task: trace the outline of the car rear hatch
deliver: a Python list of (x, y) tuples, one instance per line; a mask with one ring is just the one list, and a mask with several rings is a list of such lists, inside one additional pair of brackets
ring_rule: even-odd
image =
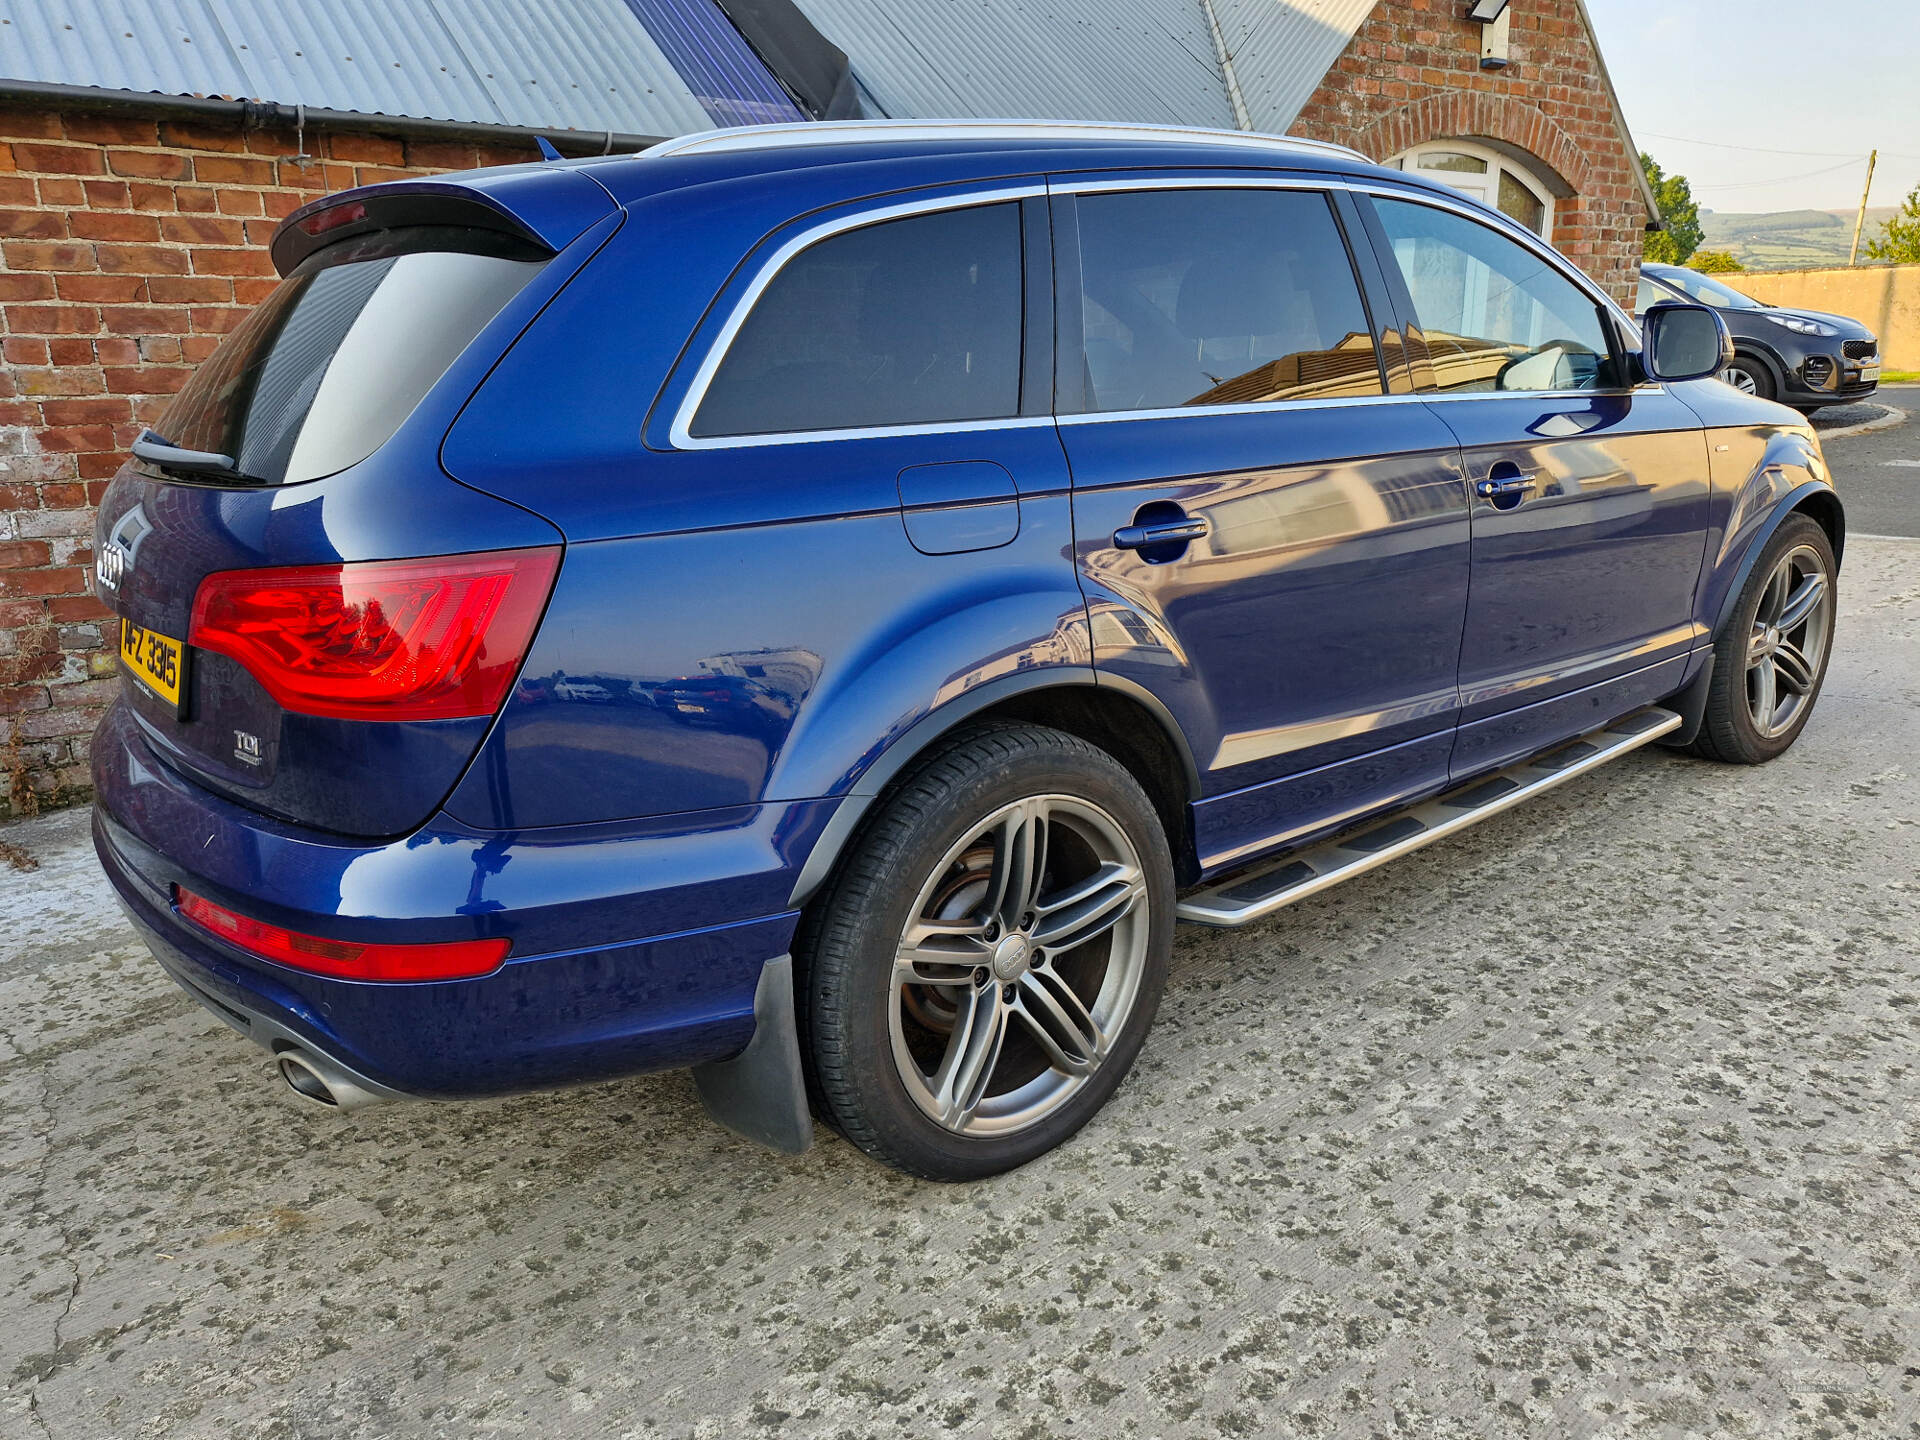
[(354, 836), (392, 836), (417, 828), (462, 775), (511, 688), (559, 569), (562, 538), (550, 523), (522, 508), (458, 484), (440, 468), (438, 449), (454, 416), (513, 338), (619, 223), (613, 202), (587, 177), (557, 166), (547, 175), (511, 170), (473, 180), (374, 187), (321, 201), (289, 217), (273, 243), (283, 281), (222, 343), (143, 435), (99, 507), (95, 588), (116, 613), (127, 704), (163, 761), (232, 799), (301, 825)]

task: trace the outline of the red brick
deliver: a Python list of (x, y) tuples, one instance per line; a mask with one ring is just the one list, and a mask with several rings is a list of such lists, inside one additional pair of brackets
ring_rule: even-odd
[(149, 119), (78, 112), (68, 112), (65, 117), (65, 130), (68, 138), (98, 145), (155, 145), (158, 141), (156, 121)]
[(36, 109), (10, 109), (0, 110), (0, 138), (60, 139), (64, 134), (61, 116), (57, 111)]
[(183, 250), (156, 246), (102, 244), (96, 247), (99, 270), (109, 273), (133, 273), (151, 275), (187, 273), (189, 268), (187, 253)]
[(405, 146), (404, 165), (443, 170), (458, 170), (474, 168), (478, 161), (475, 147), (469, 143), (416, 140), (408, 140)]
[(404, 148), (400, 141), (378, 137), (335, 132), (328, 137), (327, 150), (330, 157), (339, 160), (397, 166), (404, 163)]
[(216, 192), (217, 209), (224, 214), (240, 216), (257, 216), (263, 214), (264, 206), (261, 192), (229, 189)]
[(156, 276), (147, 281), (149, 297), (153, 302), (171, 304), (205, 302), (224, 302), (233, 298), (233, 281), (220, 277), (197, 276)]
[(140, 358), (135, 340), (118, 337), (98, 339), (95, 345), (96, 354), (100, 364), (104, 366), (130, 366), (138, 363)]
[(140, 242), (158, 240), (160, 233), (160, 222), (150, 215), (124, 212), (79, 212), (70, 217), (71, 232), (75, 238), (99, 240)]
[(20, 366), (43, 366), (50, 363), (46, 340), (9, 336), (0, 341), (0, 355), (8, 364)]
[(0, 596), (13, 597), (71, 595), (82, 591), (85, 573), (77, 567), (43, 569), (0, 571)]
[(196, 249), (192, 252), (194, 273), (236, 276), (254, 275), (259, 276), (275, 274), (271, 258), (263, 249)]
[(205, 360), (217, 349), (221, 337), (216, 335), (202, 335), (182, 338), (183, 359), (190, 364), (197, 364)]
[(37, 241), (9, 241), (0, 246), (8, 268), (13, 270), (50, 271), (90, 271), (96, 269), (94, 247), (81, 243)]
[(87, 180), (82, 183), (85, 204), (96, 209), (126, 209), (130, 203), (129, 186), (123, 181)]
[(104, 167), (100, 150), (84, 146), (43, 144), (18, 141), (11, 146), (15, 168), (22, 172), (37, 172), (80, 175), (95, 175), (103, 172)]
[[(237, 326), (249, 313), (246, 309), (234, 307), (204, 307), (191, 309), (191, 330), (195, 333), (226, 334)], [(171, 327), (177, 329), (187, 327)]]
[(276, 218), (283, 218), (307, 202), (310, 197), (286, 191), (271, 191), (262, 193), (263, 205), (267, 215)]
[(236, 127), (169, 121), (160, 127), (160, 142), (166, 146), (186, 149), (229, 152), (240, 152), (246, 148), (242, 134)]
[[(0, 272), (0, 302), (12, 302), (51, 299), (56, 292), (55, 276), (30, 272)], [(62, 279), (76, 279), (84, 277), (61, 276)]]
[(22, 393), (29, 396), (62, 397), (101, 394), (106, 388), (103, 374), (100, 369), (89, 367), (57, 368), (23, 370), (18, 377)]
[(199, 215), (177, 215), (164, 218), (160, 223), (160, 233), (166, 240), (177, 243), (215, 245), (240, 245), (246, 240), (243, 222), (231, 219)]
[(36, 188), (33, 180), (0, 173), (0, 204), (19, 207), (31, 207), (37, 202)]
[[(81, 479), (89, 481), (102, 481), (113, 478), (123, 462), (121, 454), (116, 451), (96, 454), (85, 454), (78, 456), (78, 469)], [(97, 504), (99, 497), (89, 486), (88, 503)]]
[(83, 425), (85, 426), (48, 427), (41, 430), (36, 438), (41, 449), (53, 453), (76, 453), (105, 450), (113, 444), (112, 427), (103, 425)]
[(143, 277), (131, 275), (65, 274), (57, 277), (57, 291), (62, 300), (96, 303), (125, 303), (146, 299), (147, 280)]
[(176, 393), (193, 374), (191, 368), (150, 366), (128, 368), (109, 368), (104, 371), (106, 389), (113, 394), (141, 394)]
[(136, 336), (160, 333), (176, 333), (186, 329), (189, 312), (178, 308), (153, 306), (104, 307), (100, 313), (101, 326), (111, 333)]
[(53, 365), (79, 367), (89, 366), (95, 363), (97, 357), (93, 348), (94, 342), (89, 338), (60, 337), (49, 339), (49, 351)]
[(211, 189), (191, 187), (181, 187), (174, 192), (174, 198), (178, 211), (185, 213), (211, 213), (216, 209), (217, 199), (217, 192)]
[(130, 418), (131, 408), (129, 400), (118, 397), (95, 397), (82, 399), (48, 400), (42, 406), (45, 423), (54, 426), (70, 426), (90, 424), (114, 424)]
[(177, 209), (176, 187), (165, 184), (127, 182), (130, 205), (136, 210), (147, 212), (171, 212)]
[(248, 157), (217, 155), (197, 156), (194, 162), (194, 178), (207, 185), (241, 185), (270, 186), (276, 183), (275, 166), (271, 161)]
[(190, 157), (175, 152), (124, 150), (107, 151), (106, 166), (114, 175), (162, 180), (182, 180), (192, 178), (195, 165)]
[(99, 312), (90, 307), (54, 305), (35, 306), (8, 306), (4, 310), (7, 328), (16, 335), (58, 335), (91, 334), (99, 328)]
[(267, 278), (238, 278), (233, 281), (235, 302), (250, 307), (264, 301), (278, 286), (280, 282), (276, 276)]
[(30, 568), (47, 566), (51, 561), (51, 549), (45, 540), (25, 541), (0, 541), (0, 568)]
[(40, 203), (44, 206), (65, 210), (85, 206), (85, 181), (64, 177), (43, 176), (37, 182)]
[(179, 364), (183, 358), (180, 340), (175, 337), (163, 335), (141, 336), (137, 341), (140, 362), (148, 364)]
[(64, 238), (68, 234), (67, 217), (54, 211), (5, 209), (0, 211), (0, 235), (11, 238), (50, 239)]

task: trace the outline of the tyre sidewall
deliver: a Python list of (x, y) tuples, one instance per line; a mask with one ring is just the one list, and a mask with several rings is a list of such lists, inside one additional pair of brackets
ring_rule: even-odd
[[(1043, 757), (1024, 753), (1013, 765), (981, 767), (946, 788), (938, 805), (902, 825), (882, 819), (865, 842), (883, 848), (875, 855), (878, 880), (855, 898), (851, 942), (823, 968), (841, 973), (815, 975), (813, 981), (836, 979), (847, 987), (837, 1007), (849, 1062), (843, 1081), (851, 1088), (861, 1124), (849, 1126), (850, 1116), (834, 1116), (844, 1134), (866, 1129), (888, 1157), (918, 1173), (953, 1179), (976, 1178), (1016, 1167), (1061, 1144), (1100, 1109), (1126, 1075), (1144, 1042), (1161, 994), (1174, 926), (1174, 888), (1169, 847), (1152, 806), (1131, 776), (1104, 754), (1062, 735)], [(926, 1116), (910, 1097), (892, 1059), (890, 978), (895, 951), (916, 900), (938, 862), (986, 815), (1017, 800), (1041, 794), (1066, 794), (1093, 803), (1118, 822), (1139, 855), (1146, 878), (1150, 933), (1140, 988), (1123, 1033), (1094, 1078), (1055, 1113), (1030, 1129), (1010, 1136), (974, 1138), (951, 1133)]]

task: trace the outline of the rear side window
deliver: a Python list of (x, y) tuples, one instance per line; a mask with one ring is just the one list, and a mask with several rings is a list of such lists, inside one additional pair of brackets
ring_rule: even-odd
[(154, 427), (173, 446), (231, 456), (238, 475), (265, 484), (297, 483), (330, 474), (363, 460), (386, 441), (478, 332), (541, 269), (541, 262), (445, 251), (418, 251), (328, 264), (322, 255), (296, 269), (231, 333), (178, 394)]
[(1009, 418), (1019, 411), (1022, 304), (1022, 254), (1018, 204), (1008, 203), (937, 212), (871, 225), (826, 238), (797, 255), (773, 278), (734, 337), (699, 406), (689, 432), (700, 438)]
[(1090, 410), (1119, 411), (1376, 395), (1384, 391), (1378, 359), (1352, 263), (1326, 197), (1319, 192), (1270, 189), (1177, 189), (1080, 196), (1078, 203), (1083, 297), (1084, 353)]
[(1539, 254), (1481, 224), (1453, 212), (1417, 203), (1376, 197), (1374, 204), (1416, 311), (1438, 390), (1447, 392), (1585, 390), (1613, 384), (1610, 350), (1597, 303)]

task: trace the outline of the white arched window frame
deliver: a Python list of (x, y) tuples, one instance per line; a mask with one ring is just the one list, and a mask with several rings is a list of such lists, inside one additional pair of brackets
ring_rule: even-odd
[(1554, 216), (1554, 193), (1528, 168), (1510, 156), (1472, 141), (1444, 139), (1426, 142), (1387, 160), (1386, 164), (1451, 187), (1502, 212), (1543, 237), (1551, 238)]

